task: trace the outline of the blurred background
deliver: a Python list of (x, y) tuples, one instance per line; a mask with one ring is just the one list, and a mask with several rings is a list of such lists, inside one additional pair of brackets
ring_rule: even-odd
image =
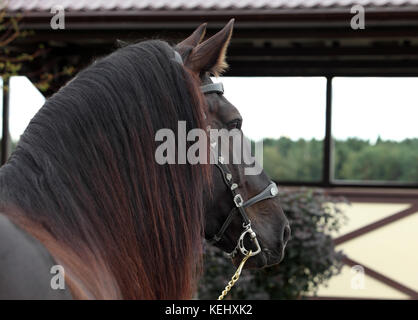
[[(418, 299), (418, 0), (333, 1), (329, 0), (175, 0), (61, 0), (0, 0), (0, 64), (2, 91), (0, 119), (1, 163), (6, 161), (30, 120), (47, 98), (94, 60), (117, 49), (116, 40), (131, 42), (153, 38), (165, 39), (173, 44), (185, 38), (201, 23), (208, 22), (207, 36), (214, 34), (231, 18), (235, 18), (234, 34), (227, 54), (230, 68), (218, 81), (224, 82), (225, 95), (239, 110), (243, 117), (243, 132), (254, 141), (264, 140), (264, 168), (280, 186), (283, 204), (291, 221), (293, 234), (283, 265), (256, 273), (247, 271), (240, 289), (235, 292), (235, 298), (382, 299)], [(221, 254), (212, 248), (207, 255), (207, 271), (199, 292), (199, 298), (214, 297), (232, 273)]]

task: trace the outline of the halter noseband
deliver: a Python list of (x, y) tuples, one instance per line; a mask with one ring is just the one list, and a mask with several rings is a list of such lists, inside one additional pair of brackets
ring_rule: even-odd
[[(235, 206), (230, 212), (218, 233), (209, 240), (210, 243), (215, 244), (221, 240), (226, 230), (232, 221), (238, 210), (242, 218), (244, 231), (241, 233), (236, 246), (232, 252), (227, 254), (232, 258), (236, 256), (239, 250), (246, 257), (250, 251), (245, 248), (244, 243), (245, 236), (248, 234), (256, 246), (256, 250), (251, 252), (250, 256), (255, 256), (261, 252), (261, 248), (257, 239), (256, 233), (251, 229), (251, 222), (246, 213), (245, 209), (261, 201), (278, 196), (278, 189), (275, 183), (272, 181), (265, 189), (255, 196), (245, 201), (243, 199), (240, 193), (237, 192), (238, 185), (233, 182), (232, 175), (225, 164), (222, 156), (218, 156), (218, 163), (214, 164), (220, 171), (224, 182), (230, 191), (232, 195)], [(223, 83), (212, 83), (201, 86), (201, 91), (205, 94), (213, 93), (224, 94)]]
[[(230, 191), (232, 195), (235, 206), (231, 211), (219, 231), (209, 242), (213, 244), (219, 242), (222, 238), (226, 230), (232, 221), (237, 211), (239, 212), (242, 218), (244, 231), (241, 234), (233, 251), (227, 254), (233, 259), (240, 251), (245, 256), (255, 256), (261, 252), (261, 248), (257, 239), (257, 234), (251, 229), (251, 222), (246, 213), (245, 209), (261, 201), (273, 198), (278, 196), (278, 189), (276, 184), (272, 180), (270, 183), (265, 189), (255, 196), (245, 201), (243, 199), (240, 193), (237, 192), (238, 185), (233, 182), (232, 175), (225, 164), (222, 156), (218, 156), (218, 163), (214, 164), (220, 171), (224, 182)], [(218, 82), (219, 83), (212, 83), (201, 86), (201, 90), (203, 94), (208, 94), (213, 93), (224, 94), (224, 89), (223, 84)], [(244, 244), (244, 240), (247, 233), (256, 246), (256, 251), (250, 251), (245, 248)], [(174, 50), (174, 59), (177, 63), (183, 64), (182, 58), (178, 52)]]

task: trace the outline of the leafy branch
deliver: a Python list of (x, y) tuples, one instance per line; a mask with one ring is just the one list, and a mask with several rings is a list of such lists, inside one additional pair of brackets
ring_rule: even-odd
[[(23, 18), (23, 14), (10, 15), (7, 11), (7, 1), (0, 0), (0, 74), (3, 79), (3, 83), (7, 83), (7, 81), (10, 77), (20, 75), (28, 75), (28, 70), (30, 70), (31, 79), (39, 90), (46, 92), (50, 87), (52, 82), (58, 78), (64, 76), (70, 76), (74, 74), (76, 70), (73, 66), (65, 66), (53, 72), (48, 72), (44, 69), (32, 71), (34, 66), (28, 65), (36, 60), (46, 56), (51, 50), (41, 43), (34, 49), (29, 49), (29, 52), (22, 52), (22, 47), (19, 47), (16, 43), (25, 38), (32, 37), (35, 33), (30, 30), (22, 30), (21, 23)], [(7, 85), (4, 89), (8, 90)]]

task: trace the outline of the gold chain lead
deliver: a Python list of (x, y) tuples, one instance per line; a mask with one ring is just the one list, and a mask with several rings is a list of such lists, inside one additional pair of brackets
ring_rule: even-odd
[(247, 255), (244, 257), (236, 271), (232, 278), (228, 283), (222, 293), (218, 298), (218, 300), (223, 300), (223, 299), (228, 293), (234, 285), (238, 280), (242, 271), (243, 267), (245, 263), (251, 255), (253, 251), (249, 251)]

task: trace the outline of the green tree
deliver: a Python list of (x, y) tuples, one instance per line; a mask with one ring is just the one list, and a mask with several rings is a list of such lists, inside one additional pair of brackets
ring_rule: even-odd
[(309, 141), (302, 139), (294, 141), (288, 138), (283, 137), (276, 140), (271, 139), (264, 143), (264, 168), (271, 177), (279, 181), (318, 181), (321, 179), (322, 171), (322, 159), (323, 153), (322, 148), (323, 142), (313, 139)]
[[(30, 30), (23, 30), (20, 26), (22, 20), (24, 16), (21, 14), (17, 14), (14, 16), (8, 14), (7, 9), (7, 5), (8, 1), (0, 0), (0, 73), (4, 83), (10, 78), (10, 77), (23, 74), (25, 64), (28, 64), (39, 58), (48, 52), (49, 50), (44, 43), (39, 43), (36, 48), (28, 52), (23, 52), (20, 46), (16, 44), (23, 39), (34, 35), (34, 32)], [(40, 91), (46, 91), (54, 79), (63, 75), (71, 76), (75, 72), (75, 68), (72, 66), (66, 66), (54, 73), (40, 72), (34, 84)]]
[[(333, 140), (333, 155), (334, 175), (336, 179), (347, 180), (368, 181), (366, 180), (377, 181), (418, 182), (418, 139), (416, 138), (399, 141), (384, 140), (379, 137), (375, 143), (357, 138), (349, 138), (345, 140)], [(264, 144), (264, 170), (274, 179), (279, 181), (320, 181), (322, 174), (323, 142), (314, 139), (308, 140), (300, 139), (296, 141), (283, 137), (278, 139), (265, 139)]]

